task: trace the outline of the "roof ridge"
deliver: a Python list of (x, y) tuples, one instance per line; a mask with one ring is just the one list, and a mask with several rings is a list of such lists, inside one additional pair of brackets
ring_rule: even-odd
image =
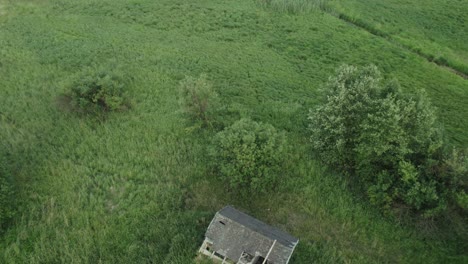
[(243, 212), (238, 210), (231, 205), (227, 205), (218, 212), (219, 214), (224, 216), (234, 221), (240, 225), (251, 230), (256, 232), (270, 239), (275, 239), (282, 244), (286, 246), (293, 246), (298, 243), (299, 239), (280, 229), (271, 225), (270, 225)]

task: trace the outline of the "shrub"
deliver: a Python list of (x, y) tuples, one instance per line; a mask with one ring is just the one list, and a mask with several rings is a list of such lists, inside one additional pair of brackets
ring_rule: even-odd
[(129, 107), (129, 102), (126, 96), (125, 87), (125, 83), (122, 77), (114, 72), (110, 72), (105, 70), (87, 70), (82, 74), (72, 83), (70, 92), (69, 94), (72, 108), (80, 112), (91, 113), (122, 110)]
[(285, 154), (286, 142), (285, 134), (277, 131), (272, 125), (255, 122), (249, 119), (241, 119), (216, 135), (211, 153), (216, 167), (222, 180), (227, 183), (230, 188), (240, 192), (259, 192), (263, 193), (270, 189), (275, 188), (279, 180), (279, 174), (283, 164)]
[(452, 149), (452, 151), (445, 154), (442, 161), (434, 162), (430, 166), (426, 166), (426, 170), (434, 175), (444, 179), (445, 187), (449, 192), (449, 198), (455, 206), (467, 212), (468, 212), (468, 159), (467, 150), (463, 151), (455, 149)]
[(326, 101), (309, 114), (312, 145), (319, 157), (328, 165), (350, 175), (355, 175), (367, 193), (371, 202), (387, 210), (398, 204), (403, 204), (414, 211), (422, 212), (427, 216), (433, 216), (445, 210), (451, 193), (456, 192), (460, 201), (464, 201), (460, 185), (455, 183), (458, 178), (452, 172), (448, 163), (443, 161), (443, 142), (439, 127), (436, 121), (435, 112), (423, 91), (414, 96), (409, 96), (402, 93), (397, 82), (393, 81), (383, 84), (378, 69), (374, 66), (359, 68), (351, 66), (344, 66), (339, 69), (336, 77), (331, 77), (325, 89)]
[(194, 120), (202, 121), (204, 125), (209, 125), (212, 116), (217, 103), (218, 95), (214, 90), (212, 84), (207, 80), (207, 76), (203, 74), (196, 78), (188, 76), (180, 83), (180, 103), (185, 113), (189, 115)]

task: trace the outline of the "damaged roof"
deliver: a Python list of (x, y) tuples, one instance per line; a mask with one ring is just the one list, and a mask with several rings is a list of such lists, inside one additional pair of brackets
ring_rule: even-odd
[(270, 249), (274, 244), (268, 259), (274, 263), (288, 263), (290, 257), (298, 241), (298, 239), (283, 231), (269, 225), (253, 217), (235, 209), (231, 206), (227, 206), (217, 212), (206, 232), (206, 237), (213, 242), (213, 248), (218, 252), (226, 256), (232, 260), (237, 261), (242, 253), (245, 252), (253, 256), (258, 255), (265, 257), (268, 253)]

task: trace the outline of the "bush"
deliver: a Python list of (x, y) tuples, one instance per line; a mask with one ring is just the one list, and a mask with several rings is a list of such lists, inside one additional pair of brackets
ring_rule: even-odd
[(216, 135), (211, 153), (220, 178), (227, 183), (230, 188), (242, 193), (267, 192), (267, 190), (275, 188), (278, 182), (285, 155), (286, 141), (284, 133), (278, 132), (272, 125), (255, 122), (249, 119), (241, 119)]
[(445, 187), (449, 192), (449, 198), (457, 208), (458, 208), (468, 213), (468, 150), (463, 151), (455, 149), (451, 149), (453, 150), (444, 155), (443, 161), (433, 162), (432, 166), (427, 166), (428, 173), (430, 173), (443, 179), (446, 185)]
[(458, 178), (452, 172), (448, 163), (443, 161), (443, 142), (439, 127), (436, 121), (435, 112), (423, 91), (414, 96), (404, 95), (400, 90), (398, 83), (394, 81), (383, 84), (378, 69), (374, 66), (359, 68), (351, 66), (344, 66), (339, 69), (336, 77), (331, 78), (325, 89), (326, 101), (309, 114), (311, 138), (314, 149), (322, 161), (344, 173), (357, 176), (359, 181), (366, 191), (371, 202), (387, 210), (398, 204), (402, 204), (417, 212), (422, 212), (427, 216), (436, 215), (446, 209), (452, 192), (457, 193), (460, 201), (464, 201), (461, 184), (456, 184)]
[(111, 72), (103, 70), (87, 70), (82, 74), (72, 83), (70, 92), (69, 94), (72, 108), (79, 112), (91, 113), (111, 111), (123, 110), (129, 107), (129, 102), (126, 96), (125, 90), (126, 86), (122, 77), (114, 72)]
[(209, 125), (217, 102), (218, 96), (214, 90), (212, 85), (207, 79), (206, 75), (202, 74), (197, 78), (187, 76), (180, 84), (180, 103), (185, 113), (189, 115), (192, 119), (202, 121), (204, 125)]

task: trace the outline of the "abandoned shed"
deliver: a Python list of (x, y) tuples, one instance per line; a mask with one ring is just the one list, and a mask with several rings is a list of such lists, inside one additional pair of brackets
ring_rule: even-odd
[(224, 263), (251, 264), (287, 264), (298, 242), (298, 239), (274, 227), (268, 225), (230, 206), (227, 206), (216, 213), (207, 230), (205, 235), (205, 239), (199, 251), (203, 254), (215, 259), (221, 260)]

